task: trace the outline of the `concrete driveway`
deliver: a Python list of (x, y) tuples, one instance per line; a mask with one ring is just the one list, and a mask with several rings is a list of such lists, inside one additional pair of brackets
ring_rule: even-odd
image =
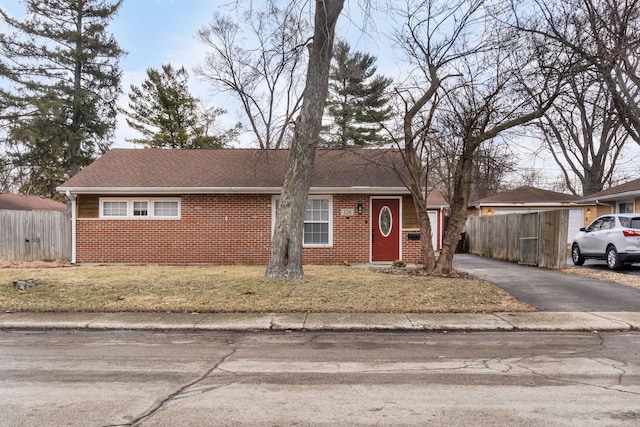
[(640, 289), (632, 288), (609, 282), (594, 280), (550, 270), (470, 255), (464, 254), (457, 254), (454, 259), (454, 266), (457, 270), (464, 271), (478, 278), (488, 281), (505, 290), (516, 297), (542, 311), (587, 312), (612, 312), (629, 311), (636, 312), (640, 311)]

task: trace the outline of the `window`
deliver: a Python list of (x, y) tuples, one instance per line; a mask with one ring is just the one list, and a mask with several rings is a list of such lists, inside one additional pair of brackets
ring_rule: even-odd
[(379, 216), (379, 228), (381, 233), (383, 237), (387, 237), (390, 235), (392, 227), (392, 220), (393, 220), (390, 208), (388, 206), (384, 206), (380, 211)]
[(154, 204), (154, 216), (159, 217), (178, 217), (178, 201), (155, 201)]
[(151, 199), (131, 199), (121, 200), (123, 199), (100, 198), (100, 218), (111, 219), (180, 219), (180, 199), (173, 198)]
[(105, 201), (102, 205), (102, 216), (109, 217), (127, 217), (127, 201)]
[(618, 213), (634, 213), (634, 203), (633, 201), (629, 201), (627, 202), (619, 202), (618, 205)]
[(640, 217), (618, 217), (620, 222), (622, 226), (623, 227), (627, 228), (640, 229)]
[(329, 245), (329, 199), (312, 199), (307, 201), (304, 225), (304, 244), (311, 245)]
[[(303, 247), (331, 247), (333, 242), (332, 229), (332, 198), (329, 196), (309, 196), (306, 207), (305, 213), (303, 237)], [(272, 213), (272, 231), (275, 227), (275, 220), (279, 205), (279, 197), (274, 197)]]
[(589, 226), (586, 231), (590, 232), (595, 231), (599, 231), (602, 227), (605, 218), (598, 218), (590, 225)]
[(601, 228), (602, 230), (611, 229), (615, 228), (615, 221), (614, 217), (606, 217), (602, 223), (602, 227)]
[(133, 216), (148, 216), (148, 202), (144, 201), (134, 201), (133, 204)]

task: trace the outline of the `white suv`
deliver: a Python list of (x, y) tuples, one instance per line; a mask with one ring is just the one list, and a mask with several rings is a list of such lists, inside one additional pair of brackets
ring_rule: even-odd
[(635, 214), (612, 214), (599, 217), (586, 228), (581, 228), (574, 238), (571, 252), (573, 263), (581, 266), (587, 258), (606, 260), (609, 269), (617, 269), (628, 263), (635, 263), (640, 262), (640, 213)]

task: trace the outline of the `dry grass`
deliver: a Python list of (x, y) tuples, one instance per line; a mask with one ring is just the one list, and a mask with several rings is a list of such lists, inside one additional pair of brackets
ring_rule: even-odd
[(593, 279), (612, 282), (640, 289), (640, 278), (636, 275), (625, 274), (624, 271), (620, 272), (607, 270), (606, 266), (584, 266), (582, 267), (570, 266), (560, 272), (571, 274)]
[[(191, 266), (181, 267), (144, 265), (70, 266), (61, 263), (16, 264), (0, 263), (0, 311), (127, 312), (412, 312), (461, 312), (534, 311), (532, 307), (521, 302), (492, 284), (462, 275), (458, 277), (436, 277), (394, 272), (395, 273), (341, 266), (306, 266), (304, 280), (272, 280), (264, 278), (264, 267), (244, 266)], [(17, 290), (13, 285), (13, 280), (42, 279), (44, 284), (22, 291)]]

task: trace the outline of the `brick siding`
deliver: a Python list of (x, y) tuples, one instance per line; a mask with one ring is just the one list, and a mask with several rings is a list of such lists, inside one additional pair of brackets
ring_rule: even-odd
[[(230, 194), (213, 195), (182, 195), (181, 200), (181, 218), (177, 220), (133, 220), (77, 219), (76, 255), (78, 263), (136, 263), (185, 264), (201, 263), (210, 264), (248, 264), (267, 265), (271, 235), (272, 195)], [(305, 248), (303, 254), (305, 264), (369, 263), (370, 252), (369, 195), (333, 195), (333, 246), (329, 248)], [(407, 232), (402, 231), (403, 259), (409, 263), (420, 262), (419, 241), (408, 241)], [(349, 217), (341, 216), (341, 209), (356, 209), (358, 203), (362, 203), (364, 210)]]

